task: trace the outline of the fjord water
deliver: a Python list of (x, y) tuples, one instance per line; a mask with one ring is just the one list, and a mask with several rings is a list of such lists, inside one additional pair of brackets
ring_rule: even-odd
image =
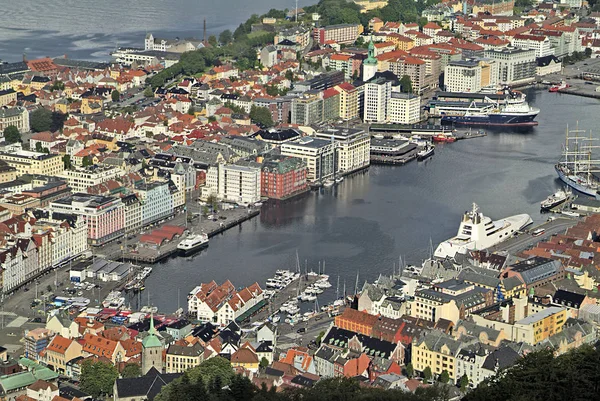
[[(146, 0), (142, 1), (124, 0), (3, 0), (0, 15), (0, 59), (6, 61), (19, 61), (25, 52), (28, 58), (48, 56), (55, 57), (67, 54), (68, 58), (105, 61), (110, 59), (109, 53), (117, 46), (143, 47), (145, 34), (150, 32), (157, 36), (172, 38), (195, 37), (201, 39), (203, 34), (203, 19), (207, 20), (207, 35), (217, 34), (226, 29), (234, 30), (241, 22), (246, 21), (250, 15), (266, 13), (270, 9), (294, 9), (294, 0), (255, 0), (251, 1), (237, 0)], [(311, 0), (298, 0), (299, 7), (315, 3)]]
[[(185, 305), (185, 295), (199, 282), (231, 280), (235, 286), (245, 286), (257, 280), (261, 285), (279, 269), (295, 269), (297, 250), (303, 270), (306, 259), (308, 269), (317, 271), (320, 261), (324, 261), (334, 292), (338, 273), (347, 284), (348, 291), (352, 291), (359, 271), (361, 286), (365, 279), (372, 280), (380, 273), (390, 274), (400, 254), (410, 263), (418, 263), (429, 255), (430, 237), (434, 245), (456, 234), (462, 213), (475, 201), (485, 214), (496, 219), (519, 213), (529, 213), (537, 223), (547, 218), (539, 213), (539, 202), (560, 186), (552, 167), (560, 155), (566, 125), (578, 121), (582, 129), (594, 128), (600, 106), (597, 100), (530, 90), (527, 99), (542, 110), (538, 118), (539, 126), (527, 132), (492, 132), (486, 137), (439, 145), (433, 158), (425, 162), (413, 162), (401, 167), (371, 166), (369, 170), (347, 178), (337, 187), (310, 193), (303, 198), (276, 205), (264, 205), (260, 216), (211, 239), (209, 248), (191, 259), (175, 258), (156, 265), (146, 284), (151, 303), (166, 311), (174, 311), (178, 304), (177, 295), (179, 289), (181, 306)], [(148, 294), (144, 292), (141, 303), (146, 303)]]

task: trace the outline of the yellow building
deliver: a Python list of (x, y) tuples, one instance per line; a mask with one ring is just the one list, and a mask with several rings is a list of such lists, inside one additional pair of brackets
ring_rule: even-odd
[(414, 46), (414, 40), (406, 36), (396, 33), (390, 33), (386, 38), (386, 40), (395, 44), (397, 50), (410, 51)]
[(343, 83), (334, 87), (340, 94), (339, 111), (339, 115), (341, 119), (346, 121), (354, 119), (359, 116), (358, 101), (359, 90), (349, 83)]
[(451, 381), (455, 382), (456, 362), (456, 356), (460, 350), (460, 343), (444, 333), (432, 331), (423, 337), (413, 340), (412, 349), (412, 362), (413, 366), (416, 371), (422, 372), (429, 366), (434, 377), (440, 375), (445, 369), (448, 373)]
[(64, 165), (61, 156), (57, 155), (28, 151), (21, 150), (17, 151), (0, 153), (0, 160), (4, 161), (10, 166), (15, 168), (18, 175), (28, 174), (54, 176), (64, 171)]
[(81, 99), (81, 114), (91, 114), (98, 113), (103, 111), (103, 99), (98, 96), (92, 96)]
[(52, 366), (54, 371), (58, 373), (66, 373), (66, 364), (70, 361), (82, 355), (82, 346), (76, 341), (63, 337), (60, 335), (56, 335), (42, 353), (42, 358), (47, 365)]
[(363, 13), (367, 13), (367, 12), (387, 6), (388, 2), (387, 0), (354, 0), (354, 3), (360, 6), (361, 8), (360, 12)]
[(249, 347), (243, 347), (234, 352), (231, 356), (231, 363), (232, 367), (241, 367), (248, 370), (252, 372), (258, 372), (259, 366), (259, 360), (257, 354)]
[(374, 33), (377, 33), (382, 28), (384, 24), (382, 20), (376, 17), (373, 17), (369, 22), (369, 30)]
[(516, 322), (513, 327), (513, 336), (512, 340), (516, 342), (525, 342), (532, 345), (535, 345), (553, 335), (561, 332), (568, 317), (567, 309), (560, 307), (549, 307)]
[(10, 182), (16, 180), (17, 176), (18, 176), (17, 169), (2, 161), (0, 161), (0, 183)]
[(11, 88), (4, 90), (0, 90), (0, 107), (6, 106), (12, 102), (16, 102), (17, 98), (17, 92)]
[(166, 373), (181, 373), (202, 363), (204, 359), (203, 355), (204, 349), (198, 342), (192, 346), (184, 346), (173, 344), (169, 346), (166, 355)]

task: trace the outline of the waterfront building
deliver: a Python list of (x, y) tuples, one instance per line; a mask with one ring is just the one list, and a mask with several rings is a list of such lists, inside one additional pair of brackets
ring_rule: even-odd
[(322, 93), (318, 91), (309, 91), (304, 93), (301, 97), (295, 98), (292, 100), (291, 111), (291, 123), (294, 124), (306, 126), (323, 122), (323, 100)]
[(449, 92), (458, 92), (462, 93), (467, 92), (481, 92), (482, 72), (482, 68), (479, 62), (475, 60), (462, 60), (460, 61), (452, 61), (446, 66), (444, 76), (444, 82), (445, 90)]
[(143, 183), (136, 185), (134, 191), (137, 195), (142, 206), (142, 226), (146, 226), (171, 216), (174, 212), (174, 208), (173, 197), (169, 188), (169, 182), (151, 182), (149, 183)]
[(352, 120), (359, 117), (358, 106), (358, 90), (352, 84), (348, 83), (343, 83), (334, 87), (340, 93), (339, 112), (339, 117), (345, 121)]
[(299, 158), (291, 157), (286, 157), (279, 159), (269, 159), (264, 162), (261, 169), (261, 196), (276, 199), (285, 199), (307, 191), (308, 187), (307, 180), (307, 167), (305, 162)]
[(349, 44), (354, 43), (363, 30), (362, 24), (340, 24), (338, 25), (332, 25), (323, 27), (315, 28), (313, 32), (313, 37), (318, 44), (322, 45), (330, 41), (333, 41), (339, 44)]
[(235, 292), (235, 288), (231, 282), (228, 280), (219, 286), (213, 281), (206, 284), (202, 284), (191, 291), (188, 300), (188, 312), (197, 314), (197, 319), (203, 322), (217, 323), (217, 319), (216, 314), (220, 305), (231, 297)]
[(83, 216), (87, 226), (88, 244), (95, 246), (102, 245), (123, 235), (124, 231), (124, 204), (119, 197), (93, 195), (77, 193), (72, 196), (61, 199), (50, 203), (49, 208), (53, 213), (65, 213)]
[[(246, 205), (255, 203), (260, 201), (261, 193), (261, 171), (260, 164), (252, 161), (245, 161), (241, 160), (234, 164), (226, 164), (220, 163), (216, 168), (218, 174), (216, 192), (217, 197), (225, 201)], [(209, 174), (215, 169), (209, 169)], [(207, 184), (208, 182), (208, 174), (207, 176)]]
[(551, 43), (548, 37), (543, 35), (521, 34), (517, 34), (512, 38), (511, 45), (516, 48), (525, 49), (531, 49), (535, 50), (535, 56), (536, 58), (549, 56), (554, 54), (553, 50), (551, 47)]
[(64, 169), (64, 164), (60, 155), (54, 154), (49, 154), (18, 149), (15, 149), (11, 151), (0, 152), (0, 160), (4, 161), (10, 166), (16, 169), (18, 175), (28, 174), (50, 176), (58, 176)]
[(198, 343), (186, 346), (175, 344), (170, 344), (166, 352), (165, 373), (182, 373), (192, 368), (200, 365), (204, 360), (204, 348)]
[(387, 119), (389, 123), (410, 124), (418, 123), (421, 119), (420, 111), (421, 111), (421, 97), (411, 93), (395, 92), (391, 92), (387, 107)]
[(121, 198), (124, 205), (124, 229), (126, 233), (135, 232), (139, 230), (142, 226), (142, 205), (138, 198), (136, 194), (128, 194)]
[(503, 48), (505, 49), (491, 50), (485, 51), (485, 57), (496, 61), (498, 65), (498, 83), (504, 85), (512, 85), (532, 81), (535, 79), (536, 67), (536, 50), (530, 49)]
[(216, 323), (222, 326), (226, 326), (231, 322), (244, 320), (244, 317), (254, 310), (261, 306), (264, 298), (263, 292), (258, 283), (255, 283), (239, 291), (233, 293), (226, 302), (222, 303), (218, 308), (216, 312)]
[(45, 328), (63, 337), (71, 339), (78, 338), (80, 337), (79, 329), (79, 325), (75, 322), (67, 317), (57, 314), (47, 320)]
[(560, 73), (562, 69), (562, 63), (555, 55), (550, 55), (545, 57), (538, 57), (536, 60), (537, 64), (536, 71), (536, 75), (541, 76), (556, 73)]
[(81, 167), (77, 167), (67, 170), (62, 171), (58, 176), (66, 180), (73, 192), (87, 192), (89, 188), (113, 179), (122, 174), (120, 170), (114, 167), (101, 165), (91, 165), (93, 166)]
[(336, 148), (336, 171), (342, 173), (349, 173), (369, 166), (370, 162), (370, 136), (362, 129), (335, 127), (320, 131), (315, 132), (315, 137), (327, 140), (334, 143)]
[(281, 155), (295, 157), (303, 160), (306, 164), (308, 169), (307, 180), (310, 182), (318, 182), (333, 176), (337, 172), (336, 168), (335, 153), (335, 143), (323, 139), (310, 137), (304, 137), (296, 142), (289, 142), (281, 145)]

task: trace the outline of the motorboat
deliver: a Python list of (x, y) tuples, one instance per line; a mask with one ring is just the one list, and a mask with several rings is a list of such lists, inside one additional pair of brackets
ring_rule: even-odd
[(203, 234), (199, 234), (191, 235), (182, 240), (177, 246), (177, 250), (178, 249), (182, 255), (186, 256), (196, 251), (208, 246), (209, 242), (208, 234), (201, 233)]

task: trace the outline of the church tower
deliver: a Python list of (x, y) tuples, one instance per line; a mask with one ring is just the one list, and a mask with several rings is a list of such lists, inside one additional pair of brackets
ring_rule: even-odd
[(368, 48), (368, 58), (363, 61), (363, 74), (362, 81), (366, 82), (372, 78), (377, 73), (378, 67), (378, 61), (375, 57), (375, 49), (373, 41), (370, 41)]
[(163, 350), (164, 348), (156, 334), (156, 331), (154, 327), (153, 314), (151, 314), (150, 328), (147, 336), (142, 340), (142, 375), (144, 375), (153, 367), (162, 373), (163, 371)]

